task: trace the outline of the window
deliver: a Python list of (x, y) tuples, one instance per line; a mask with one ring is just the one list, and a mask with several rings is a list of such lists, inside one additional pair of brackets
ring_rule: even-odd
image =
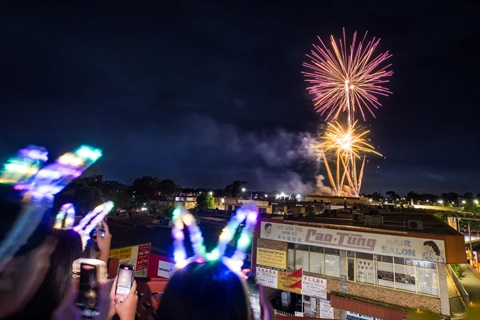
[(295, 245), (295, 269), (293, 270), (298, 270), (302, 268), (304, 268), (304, 270), (308, 271), (309, 261), (309, 246), (305, 245)]
[(325, 251), (325, 275), (331, 276), (334, 277), (338, 277), (340, 276), (339, 265), (339, 250), (326, 248)]
[(320, 274), (323, 274), (325, 257), (324, 256), (324, 252), (323, 248), (319, 247), (310, 247), (310, 257), (309, 272)]
[(335, 277), (339, 277), (339, 250), (313, 246), (302, 245), (289, 243), (288, 247), (287, 266), (288, 270), (298, 270), (302, 268), (304, 272), (326, 275)]
[(438, 284), (438, 276), (435, 263), (402, 258), (377, 255), (348, 251), (347, 254), (347, 277), (349, 281), (368, 283), (379, 286), (402, 290), (410, 291), (438, 296), (439, 295)]

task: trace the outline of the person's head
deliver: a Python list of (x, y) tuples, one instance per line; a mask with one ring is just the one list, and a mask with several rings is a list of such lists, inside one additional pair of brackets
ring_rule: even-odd
[(175, 272), (170, 280), (163, 296), (158, 311), (159, 319), (181, 320), (196, 319), (222, 320), (226, 319), (233, 320), (246, 320), (251, 319), (251, 311), (248, 297), (244, 281), (238, 274), (232, 271), (221, 261), (215, 262), (193, 262)]
[(428, 240), (430, 241), (425, 241), (423, 245), (424, 245), (424, 247), (431, 251), (433, 251), (438, 257), (440, 254), (440, 250), (437, 245), (434, 241)]
[(272, 228), (272, 224), (270, 223), (266, 223), (264, 227), (264, 228), (267, 233), (271, 233)]
[(50, 256), (55, 248), (57, 242), (56, 237), (49, 235), (48, 228), (48, 220), (49, 216), (48, 211), (44, 213), (37, 228), (31, 233), (22, 235), (25, 239), (19, 247), (18, 251), (11, 255), (13, 252), (8, 253), (12, 247), (12, 243), (16, 245), (18, 237), (13, 231), (24, 208), (24, 204), (21, 193), (16, 190), (10, 185), (0, 183), (0, 247), (2, 258), (2, 266), (0, 269), (0, 318), (3, 318), (20, 310), (31, 298), (38, 289), (50, 265)]
[(74, 260), (84, 257), (91, 258), (90, 254), (82, 250), (82, 243), (80, 235), (75, 230), (54, 230), (53, 234), (57, 239), (57, 244), (53, 252), (50, 257), (50, 266), (38, 289), (35, 294), (26, 305), (22, 308), (23, 310), (10, 319), (50, 319), (51, 315), (68, 293), (72, 285), (72, 265)]

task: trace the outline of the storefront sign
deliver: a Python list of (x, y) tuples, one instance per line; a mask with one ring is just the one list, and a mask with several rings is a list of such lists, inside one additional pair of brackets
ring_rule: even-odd
[(328, 280), (315, 277), (307, 276), (303, 276), (302, 279), (302, 294), (305, 295), (314, 297), (318, 297), (324, 299), (328, 298), (327, 297), (327, 281)]
[(277, 288), (278, 280), (278, 271), (273, 269), (265, 268), (257, 266), (256, 269), (256, 277), (258, 282), (263, 286), (264, 286), (272, 288)]
[(381, 319), (374, 317), (363, 315), (358, 313), (347, 311), (346, 312), (346, 319), (349, 320), (381, 320)]
[(417, 238), (378, 234), (364, 232), (360, 233), (341, 230), (282, 224), (262, 221), (261, 226), (261, 238), (266, 239), (270, 239), (292, 243), (319, 246), (329, 248), (348, 250), (376, 254), (437, 262), (445, 262), (445, 254), (444, 241), (440, 240), (433, 240), (425, 238)]
[(278, 269), (282, 269), (282, 270), (286, 269), (286, 264), (287, 256), (285, 251), (257, 247), (257, 264), (259, 265), (271, 267)]
[(334, 319), (334, 309), (331, 307), (330, 302), (329, 300), (322, 300), (324, 299), (320, 300), (320, 318), (330, 319)]
[(279, 271), (278, 274), (278, 280), (277, 289), (292, 292), (299, 294), (303, 293), (302, 292), (302, 271), (301, 269), (293, 272), (287, 272)]

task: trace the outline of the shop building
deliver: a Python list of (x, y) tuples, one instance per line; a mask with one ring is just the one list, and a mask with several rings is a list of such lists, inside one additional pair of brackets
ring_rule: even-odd
[(449, 264), (466, 263), (464, 236), (430, 214), (423, 213), (381, 215), (367, 220), (375, 223), (360, 225), (353, 225), (353, 215), (330, 217), (300, 218), (293, 220), (263, 219), (257, 227), (252, 247), (252, 266), (258, 280), (263, 286), (275, 309), (287, 314), (318, 318), (347, 319), (405, 319), (410, 310), (426, 310), (450, 317), (450, 308), (448, 290)]

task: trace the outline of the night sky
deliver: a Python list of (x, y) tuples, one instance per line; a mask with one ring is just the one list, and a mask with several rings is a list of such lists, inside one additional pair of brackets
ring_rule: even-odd
[(114, 180), (128, 184), (145, 175), (172, 180), (181, 187), (223, 188), (235, 180), (248, 180), (250, 189), (302, 193), (328, 189), (328, 181), (320, 179), (325, 169), (305, 147), (322, 131), (325, 121), (314, 109), (301, 70), (318, 36), (327, 42), (330, 35), (340, 38), (344, 26), (350, 38), (354, 31), (382, 39), (376, 53), (390, 51), (393, 74), (388, 85), (393, 94), (379, 99), (383, 105), (366, 121), (372, 144), (384, 157), (369, 155), (361, 193), (396, 191), (402, 196), (409, 192), (440, 194), (446, 192), (480, 194), (480, 70), (479, 65), (480, 7), (477, 1), (183, 1), (1, 1), (0, 96), (0, 159), (2, 163), (27, 143), (47, 147), (52, 159), (85, 143), (102, 149), (104, 155), (86, 174), (102, 174), (105, 180)]

